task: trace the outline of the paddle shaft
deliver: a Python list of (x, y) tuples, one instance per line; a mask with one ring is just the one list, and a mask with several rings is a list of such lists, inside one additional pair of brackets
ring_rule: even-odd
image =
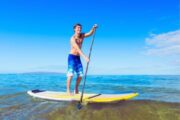
[(91, 54), (94, 41), (95, 37), (96, 27), (93, 34), (93, 37), (90, 49), (89, 56), (89, 62), (87, 62), (86, 69), (84, 77), (84, 81), (82, 89), (81, 98), (80, 99), (80, 103), (82, 103), (83, 96), (85, 87), (86, 79), (87, 74), (90, 61)]

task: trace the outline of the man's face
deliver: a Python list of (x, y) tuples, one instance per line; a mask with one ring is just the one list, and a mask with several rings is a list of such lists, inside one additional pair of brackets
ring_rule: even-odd
[(81, 26), (76, 26), (74, 30), (76, 34), (77, 33), (80, 34), (82, 29)]

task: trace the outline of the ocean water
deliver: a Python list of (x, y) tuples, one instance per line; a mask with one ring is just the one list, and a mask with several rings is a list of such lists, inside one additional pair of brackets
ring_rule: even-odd
[[(28, 73), (24, 74), (0, 74), (0, 119), (5, 120), (25, 120), (29, 119), (34, 120), (43, 119), (50, 119), (54, 120), (63, 119), (74, 119), (75, 114), (80, 115), (76, 118), (88, 119), (88, 116), (85, 111), (89, 111), (91, 114), (95, 115), (93, 119), (104, 119), (104, 114), (108, 114), (105, 112), (113, 110), (118, 112), (116, 117), (108, 119), (121, 119), (119, 120), (129, 119), (131, 120), (131, 118), (120, 118), (118, 111), (122, 107), (121, 112), (127, 112), (123, 110), (129, 109), (129, 113), (132, 108), (140, 112), (142, 111), (146, 114), (151, 114), (155, 107), (160, 113), (157, 115), (158, 112), (154, 114), (155, 119), (160, 120), (164, 115), (164, 118), (175, 119), (180, 120), (179, 112), (180, 114), (180, 75), (113, 75), (109, 76), (97, 75), (91, 75), (87, 76), (85, 91), (87, 93), (95, 93), (116, 94), (130, 92), (138, 92), (140, 96), (138, 96), (132, 100), (125, 103), (121, 103), (104, 105), (89, 105), (83, 109), (80, 113), (75, 113), (75, 104), (77, 103), (59, 102), (42, 100), (42, 99), (33, 98), (26, 93), (28, 90), (37, 89), (59, 91), (66, 91), (66, 75), (62, 74), (58, 74), (48, 73), (44, 74), (32, 73)], [(75, 83), (75, 77), (72, 82), (71, 89), (73, 92)], [(148, 105), (148, 111), (143, 111), (144, 108), (139, 108), (138, 104), (145, 107), (146, 110)], [(143, 119), (151, 119), (152, 115), (149, 115), (149, 118), (141, 118)], [(82, 86), (82, 82), (79, 89), (81, 90)], [(132, 115), (132, 120), (136, 120)], [(140, 116), (139, 118), (137, 115), (137, 119), (141, 120)], [(100, 111), (96, 113), (92, 111)], [(133, 110), (131, 114), (135, 114)], [(97, 109), (97, 106), (101, 106)], [(103, 110), (107, 108), (107, 111)], [(102, 114), (102, 117), (98, 114)], [(85, 113), (83, 115), (82, 111)], [(115, 114), (114, 112), (110, 114)], [(91, 118), (89, 115), (89, 119)]]

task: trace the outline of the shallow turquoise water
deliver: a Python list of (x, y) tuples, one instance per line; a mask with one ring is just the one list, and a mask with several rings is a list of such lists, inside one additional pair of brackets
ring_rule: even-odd
[[(122, 76), (88, 76), (87, 79), (86, 83), (85, 92), (96, 93), (111, 93), (115, 94), (127, 92), (138, 92), (140, 95), (135, 99), (146, 99), (162, 101), (175, 102), (180, 102), (180, 76), (150, 76), (136, 75), (138, 76), (132, 75), (124, 75)], [(0, 94), (1, 96), (6, 95), (12, 95), (17, 93), (26, 92), (27, 90), (38, 89), (49, 90), (62, 91), (66, 91), (66, 76), (62, 74), (61, 75), (57, 74), (1, 74), (0, 77)], [(71, 89), (73, 91), (75, 83), (75, 77), (72, 82)], [(80, 89), (81, 91), (82, 85), (82, 84), (81, 84)]]
[[(53, 113), (57, 115), (57, 110), (60, 109), (60, 111), (65, 110), (69, 103), (65, 102), (59, 102), (49, 101), (38, 99), (33, 98), (25, 93), (29, 90), (36, 89), (50, 90), (61, 91), (66, 91), (66, 76), (63, 74), (0, 74), (0, 119), (7, 120), (14, 120), (35, 119), (40, 119), (39, 115), (44, 115)], [(105, 94), (111, 93), (115, 94), (127, 92), (138, 92), (140, 95), (133, 100), (153, 100), (161, 102), (166, 102), (174, 104), (174, 103), (179, 105), (180, 101), (180, 76), (159, 76), (133, 75), (111, 76), (102, 76), (88, 76), (85, 89), (85, 92), (92, 93), (107, 93)], [(73, 92), (75, 81), (75, 79), (73, 79), (71, 88)], [(174, 106), (166, 111), (173, 113)], [(132, 109), (128, 105), (127, 108)], [(144, 102), (140, 103), (143, 106)], [(81, 84), (80, 89), (83, 88)], [(114, 108), (112, 106), (109, 110)], [(145, 105), (147, 108), (147, 102)], [(52, 116), (49, 118), (53, 118)], [(63, 114), (66, 115), (68, 114)], [(46, 118), (41, 118), (44, 119)]]

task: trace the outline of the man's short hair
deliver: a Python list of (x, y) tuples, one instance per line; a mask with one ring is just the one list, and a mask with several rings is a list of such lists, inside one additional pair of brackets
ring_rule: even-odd
[(74, 29), (78, 26), (82, 27), (82, 25), (78, 23), (77, 23), (73, 26), (73, 30)]

